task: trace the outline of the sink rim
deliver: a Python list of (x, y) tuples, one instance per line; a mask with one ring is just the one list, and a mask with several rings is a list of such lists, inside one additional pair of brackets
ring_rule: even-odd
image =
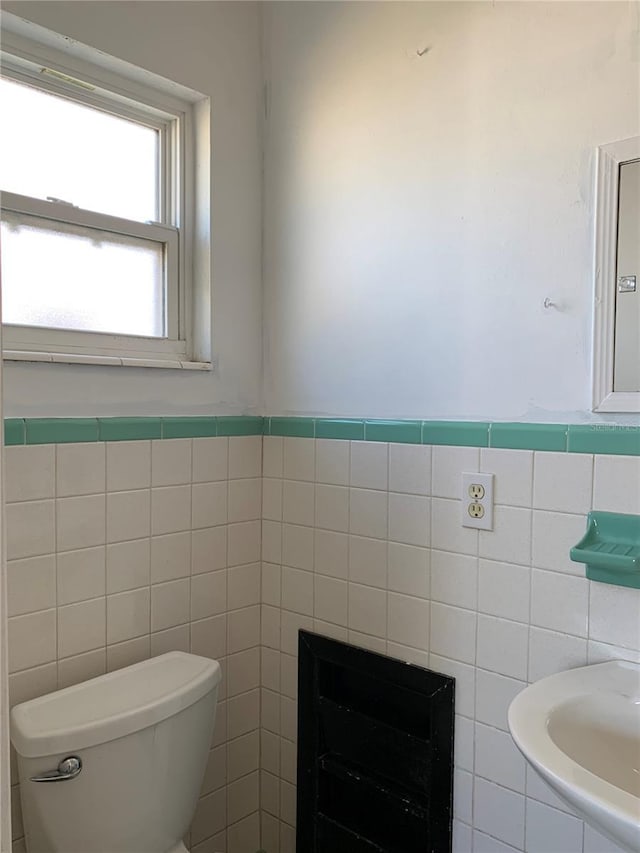
[(550, 716), (556, 708), (571, 699), (590, 693), (611, 692), (621, 694), (621, 685), (630, 672), (640, 677), (640, 664), (618, 660), (568, 670), (544, 678), (525, 688), (512, 702), (508, 711), (509, 730), (517, 746), (530, 764), (572, 808), (580, 812), (606, 834), (619, 844), (637, 845), (640, 840), (640, 798), (598, 776), (568, 756), (552, 739), (547, 729)]

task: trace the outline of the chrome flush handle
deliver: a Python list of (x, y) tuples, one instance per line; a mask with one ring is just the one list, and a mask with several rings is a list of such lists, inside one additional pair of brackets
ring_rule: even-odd
[(57, 769), (32, 777), (29, 781), (36, 782), (50, 782), (67, 781), (76, 778), (80, 773), (82, 769), (82, 762), (80, 758), (76, 756), (69, 756), (60, 762)]

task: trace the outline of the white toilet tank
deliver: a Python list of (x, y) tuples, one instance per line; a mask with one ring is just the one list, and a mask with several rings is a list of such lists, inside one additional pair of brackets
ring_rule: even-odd
[[(11, 738), (17, 754), (28, 853), (166, 853), (183, 849), (180, 843), (193, 818), (208, 757), (221, 672), (218, 661), (179, 652), (171, 652), (13, 707), (11, 714)], [(59, 769), (74, 777), (56, 781), (32, 781)], [(79, 758), (80, 772), (74, 760), (60, 765), (66, 758)]]

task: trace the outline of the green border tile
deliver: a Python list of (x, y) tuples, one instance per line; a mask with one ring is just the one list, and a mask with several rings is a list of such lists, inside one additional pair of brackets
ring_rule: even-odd
[(315, 422), (313, 418), (293, 417), (272, 417), (270, 420), (270, 435), (290, 437), (302, 437), (313, 438), (315, 434)]
[(483, 447), (489, 447), (489, 430), (490, 424), (486, 422), (442, 421), (422, 421), (422, 443), (436, 445)]
[(211, 437), (217, 435), (217, 419), (214, 417), (169, 417), (167, 418), (162, 418), (162, 439), (168, 439), (202, 437)]
[(550, 451), (565, 451), (567, 447), (567, 435), (568, 425), (560, 424), (503, 423), (492, 423), (490, 426), (489, 443), (490, 448), (519, 449)]
[(406, 443), (419, 444), (421, 441), (421, 422), (410, 420), (366, 420), (364, 423), (364, 436), (366, 441), (377, 441), (399, 443)]
[(640, 455), (640, 427), (634, 426), (597, 424), (593, 425), (569, 425), (567, 451), (577, 453), (589, 453), (636, 456)]
[(364, 421), (352, 419), (317, 419), (315, 423), (315, 438), (351, 440), (364, 440), (365, 430), (364, 425)]
[(93, 442), (98, 441), (98, 421), (94, 418), (29, 418), (24, 420), (25, 426), (25, 444), (36, 444), (72, 443)]
[(262, 435), (263, 431), (263, 418), (260, 416), (222, 416), (216, 418), (218, 436), (239, 436)]
[(162, 419), (149, 417), (129, 418), (115, 417), (111, 418), (98, 418), (99, 440), (104, 441), (115, 441), (157, 439), (162, 438)]
[(8, 418), (4, 420), (4, 446), (25, 445), (25, 424), (23, 419), (19, 418)]

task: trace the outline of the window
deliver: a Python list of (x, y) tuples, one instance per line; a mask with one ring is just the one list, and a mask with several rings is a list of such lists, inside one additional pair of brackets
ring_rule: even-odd
[[(0, 136), (0, 238), (5, 358), (56, 361), (83, 361), (126, 365), (207, 368), (209, 359), (208, 330), (209, 281), (208, 99), (163, 80), (86, 48), (56, 50), (54, 33), (46, 44), (25, 39), (23, 33), (4, 33), (0, 85), (0, 110), (3, 132)], [(196, 171), (204, 179), (198, 188), (192, 178)]]

